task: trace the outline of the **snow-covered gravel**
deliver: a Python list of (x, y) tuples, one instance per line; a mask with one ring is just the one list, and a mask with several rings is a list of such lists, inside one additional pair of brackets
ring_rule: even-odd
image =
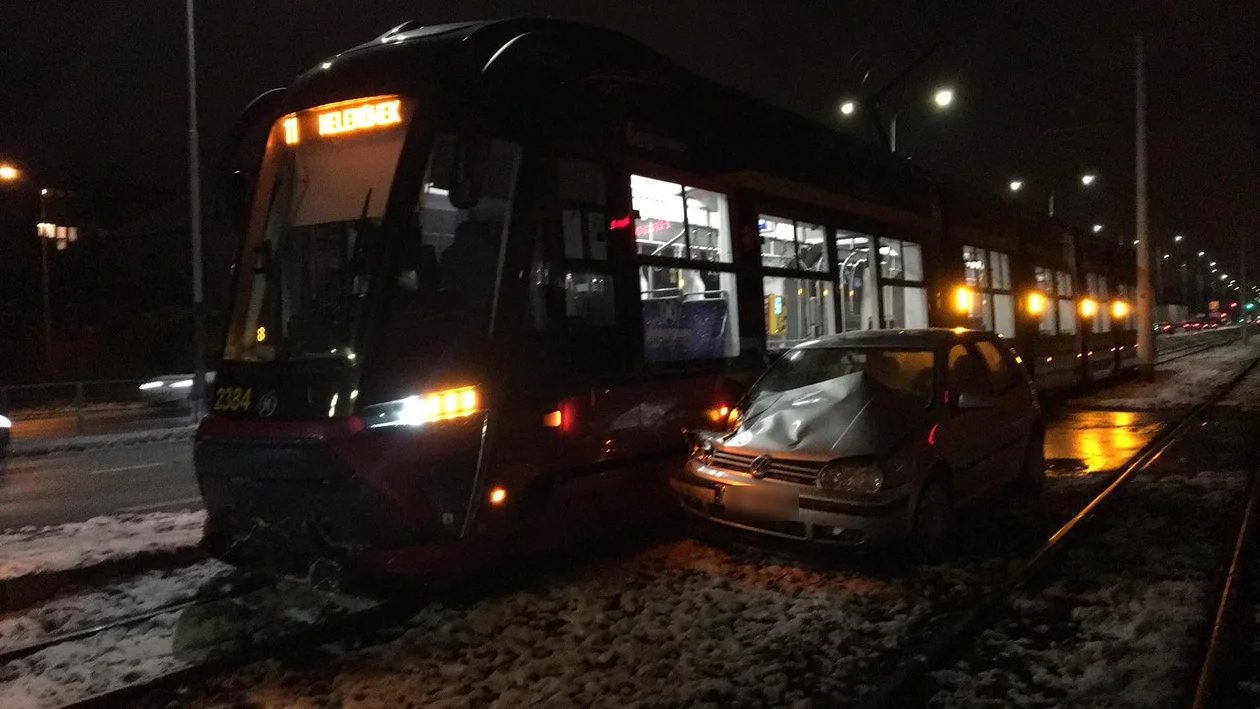
[(55, 598), (19, 612), (0, 615), (0, 652), (27, 646), (54, 636), (81, 630), (120, 618), (153, 610), (174, 603), (190, 600), (201, 594), (228, 587), (233, 568), (214, 559), (175, 569), (154, 571), (113, 583), (93, 587), (65, 589)]
[(1227, 396), (1222, 399), (1221, 404), (1236, 407), (1244, 411), (1260, 411), (1260, 366), (1247, 375)]
[(1102, 528), (1087, 543), (1070, 550), (1057, 580), (1046, 589), (1018, 594), (1013, 603), (1019, 614), (987, 632), (965, 660), (932, 676), (938, 689), (931, 704), (936, 707), (1065, 706), (1147, 707), (1177, 706), (1193, 681), (1193, 653), (1206, 621), (1205, 606), (1225, 539), (1231, 537), (1234, 514), (1245, 487), (1246, 471), (1207, 472), (1138, 476), (1123, 489), (1115, 511), (1098, 521)]
[(197, 546), (201, 538), (205, 515), (204, 511), (134, 514), (96, 517), (83, 522), (44, 527), (27, 527), (0, 531), (0, 580), (31, 574), (77, 568), (151, 552), (170, 551)]
[(1190, 408), (1206, 400), (1216, 389), (1224, 384), (1260, 355), (1260, 337), (1247, 346), (1237, 343), (1225, 345), (1156, 366), (1155, 382), (1133, 381), (1118, 385), (1088, 396), (1073, 400), (1070, 406), (1077, 408), (1142, 411), (1149, 410)]
[(281, 636), (301, 626), (315, 624), (332, 615), (358, 611), (371, 606), (369, 601), (324, 593), (302, 585), (283, 583), (239, 598), (214, 602), (156, 616), (140, 625), (112, 629), (83, 640), (58, 645), (0, 667), (0, 707), (7, 709), (40, 709), (57, 707), (129, 684), (137, 683), (188, 667), (230, 651), (243, 641), (261, 641)]

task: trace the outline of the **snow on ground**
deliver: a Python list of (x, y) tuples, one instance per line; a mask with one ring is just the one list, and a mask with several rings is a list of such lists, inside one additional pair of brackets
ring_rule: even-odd
[(1237, 407), (1245, 411), (1260, 411), (1260, 367), (1250, 373), (1220, 402), (1224, 405)]
[(1260, 355), (1260, 338), (1245, 346), (1240, 343), (1225, 345), (1158, 365), (1154, 382), (1133, 381), (1118, 385), (1088, 396), (1073, 400), (1070, 406), (1077, 408), (1120, 410), (1147, 410), (1188, 408), (1203, 402), (1215, 391)]
[(1246, 482), (1245, 471), (1138, 476), (1122, 490), (1116, 513), (1099, 519), (1104, 527), (1085, 544), (1071, 550), (1057, 581), (1045, 589), (1016, 596), (1014, 604), (1019, 614), (987, 632), (965, 660), (932, 676), (938, 690), (931, 703), (934, 707), (1066, 706), (1152, 707), (1175, 706), (1193, 678), (1192, 656), (1206, 620), (1205, 603), (1212, 589), (1213, 574)]
[(217, 561), (209, 560), (184, 567), (151, 572), (106, 585), (62, 590), (57, 597), (21, 611), (0, 616), (0, 652), (27, 646), (54, 636), (77, 631), (116, 619), (152, 610), (169, 604), (190, 600), (199, 595), (228, 585), (232, 567)]
[(129, 684), (137, 683), (194, 665), (227, 652), (245, 641), (263, 641), (294, 631), (295, 627), (321, 622), (325, 617), (369, 608), (370, 603), (358, 599), (319, 592), (302, 585), (283, 583), (239, 598), (219, 601), (157, 616), (139, 625), (112, 629), (83, 640), (58, 645), (0, 667), (0, 707), (7, 709), (40, 709), (57, 707)]
[(333, 658), (316, 670), (300, 671), (265, 663), (238, 671), (190, 707), (290, 707), (343, 706), (360, 708), (497, 706), (514, 707), (818, 706), (865, 692), (919, 640), (940, 608), (974, 593), (980, 578), (996, 576), (1009, 560), (870, 570), (872, 565), (845, 555), (806, 559), (732, 545), (686, 540), (661, 544), (633, 556), (531, 578), (515, 591), (458, 602), (436, 602), (419, 612), (399, 639)]
[(196, 546), (201, 539), (205, 511), (186, 512), (134, 514), (96, 517), (83, 522), (44, 527), (28, 527), (0, 531), (0, 580), (36, 573), (66, 570), (120, 559), (144, 553), (174, 550)]

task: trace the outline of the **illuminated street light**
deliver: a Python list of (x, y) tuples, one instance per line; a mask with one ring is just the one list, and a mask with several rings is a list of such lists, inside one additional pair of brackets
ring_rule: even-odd
[(1089, 173), (1082, 175), (1081, 180), (1082, 185), (1087, 186), (1091, 185), (1095, 181), (1096, 177), (1094, 174)]
[(1197, 254), (1197, 256), (1201, 258), (1202, 257), (1206, 254), (1205, 253), (1204, 251), (1199, 251)]
[(1183, 237), (1184, 236), (1179, 235), (1175, 235), (1177, 236), (1174, 236), (1174, 242), (1178, 242), (1182, 241)]
[(1019, 180), (1014, 180), (1009, 183), (1009, 187), (1012, 192), (1016, 192), (1020, 190), (1023, 186), (1023, 182)]
[(954, 97), (953, 90), (949, 88), (941, 88), (936, 91), (934, 95), (934, 101), (937, 107), (942, 108), (948, 107), (952, 102)]
[(1209, 264), (1210, 267), (1215, 267), (1217, 264), (1217, 262), (1213, 261), (1212, 260)]
[(1220, 276), (1220, 280), (1226, 280), (1228, 276), (1226, 275), (1228, 274), (1221, 274)]
[(1134, 239), (1132, 243), (1136, 246), (1137, 245), (1139, 244), (1139, 240), (1138, 239)]
[(1098, 233), (1103, 230), (1103, 225), (1099, 224), (1094, 224), (1093, 227), (1093, 231), (1094, 233)]
[(1166, 259), (1170, 258), (1170, 254), (1165, 253), (1163, 256), (1164, 259)]
[(8, 164), (0, 164), (0, 180), (8, 182), (14, 181), (19, 177), (20, 173), (16, 168)]
[(839, 110), (842, 115), (846, 116), (850, 116), (854, 114), (857, 107), (855, 102), (851, 100), (847, 100), (840, 104)]

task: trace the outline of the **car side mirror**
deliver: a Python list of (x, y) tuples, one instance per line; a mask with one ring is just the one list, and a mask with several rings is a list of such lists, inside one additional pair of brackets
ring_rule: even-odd
[(985, 409), (994, 407), (994, 398), (991, 394), (976, 392), (961, 392), (958, 396), (956, 404), (956, 408), (960, 410)]

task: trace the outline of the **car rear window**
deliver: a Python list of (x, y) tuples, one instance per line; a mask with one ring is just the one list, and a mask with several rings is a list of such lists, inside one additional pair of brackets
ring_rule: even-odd
[(860, 372), (886, 387), (916, 395), (926, 403), (930, 402), (933, 388), (934, 353), (929, 350), (878, 348), (805, 348), (789, 351), (771, 367), (755, 387), (754, 398), (761, 395), (778, 393)]

